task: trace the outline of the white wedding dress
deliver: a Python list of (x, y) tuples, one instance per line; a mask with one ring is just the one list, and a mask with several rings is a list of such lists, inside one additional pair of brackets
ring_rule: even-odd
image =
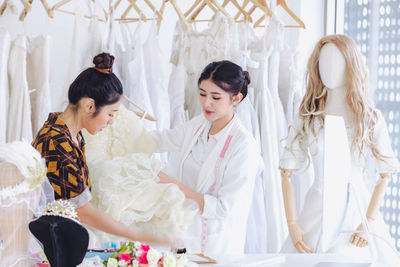
[[(305, 145), (301, 148), (297, 138), (291, 147), (287, 146), (281, 159), (280, 167), (286, 169), (291, 169), (297, 171), (304, 170), (307, 164), (307, 157), (303, 150), (311, 152), (311, 160), (313, 164), (315, 180), (308, 192), (305, 199), (304, 208), (298, 217), (298, 224), (304, 232), (304, 238), (306, 243), (318, 253), (335, 253), (362, 258), (371, 258), (370, 250), (370, 246), (359, 248), (354, 246), (349, 243), (350, 236), (356, 229), (361, 222), (360, 210), (364, 217), (371, 197), (371, 188), (367, 188), (368, 172), (368, 166), (374, 166), (378, 173), (395, 173), (399, 171), (399, 166), (396, 158), (392, 150), (389, 137), (384, 119), (380, 112), (378, 112), (378, 121), (374, 129), (374, 142), (379, 152), (388, 157), (383, 160), (379, 160), (373, 157), (369, 151), (364, 151), (367, 156), (367, 160), (358, 160), (358, 153), (352, 153), (351, 172), (351, 189), (349, 192), (349, 202), (341, 226), (341, 233), (327, 250), (321, 251), (320, 242), (320, 233), (324, 231), (322, 228), (323, 198), (322, 194), (324, 182), (324, 164), (331, 164), (324, 161), (324, 129), (319, 130), (320, 126), (319, 121), (315, 123), (315, 128), (318, 135), (317, 139), (310, 137)], [(373, 242), (376, 248), (375, 252), (378, 257), (378, 261), (385, 264), (385, 266), (400, 266), (400, 258), (398, 253), (393, 250), (394, 246), (387, 227), (380, 212), (372, 225), (370, 225), (370, 231), (374, 234), (386, 240), (389, 244), (374, 236), (369, 242)], [(282, 249), (283, 253), (294, 253), (296, 251), (289, 236)], [(348, 138), (348, 143), (351, 144), (355, 134), (355, 129), (350, 126), (346, 126)], [(291, 144), (296, 133), (298, 126), (290, 129), (287, 144)], [(331, 221), (331, 225), (340, 225), (339, 221)]]
[[(156, 145), (154, 141), (144, 128), (140, 119), (132, 112), (121, 106), (116, 116), (113, 124), (93, 137), (85, 132), (86, 148), (86, 155), (91, 177), (93, 204), (120, 222), (139, 231), (154, 234), (159, 237), (166, 237), (176, 240), (186, 235), (186, 228), (194, 217), (199, 207), (192, 201), (186, 199), (184, 194), (174, 184), (158, 184), (157, 175), (160, 169), (160, 161), (150, 159)], [(99, 241), (117, 241), (123, 239), (92, 229)]]
[(26, 70), (27, 42), (26, 36), (22, 35), (18, 35), (13, 43), (11, 47), (8, 64), (9, 84), (10, 92), (8, 109), (7, 138), (7, 142), (18, 140), (24, 140), (28, 142), (31, 142), (33, 138), (32, 134), (31, 111), (30, 97), (29, 95)]
[(32, 122), (33, 136), (35, 136), (45, 121), (46, 121), (51, 110), (50, 85), (50, 65), (51, 61), (52, 39), (49, 35), (44, 36), (39, 36), (30, 40), (28, 48), (27, 61), (27, 79), (29, 88), (31, 91), (30, 98), (32, 109)]
[(7, 123), (8, 113), (9, 92), (7, 70), (8, 61), (10, 46), (10, 33), (3, 28), (0, 28), (0, 144), (6, 142)]

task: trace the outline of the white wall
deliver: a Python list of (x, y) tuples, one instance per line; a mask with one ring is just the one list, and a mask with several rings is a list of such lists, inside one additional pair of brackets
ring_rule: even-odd
[[(13, 38), (18, 34), (25, 34), (31, 37), (46, 33), (52, 36), (53, 40), (51, 85), (52, 91), (52, 97), (58, 104), (61, 90), (66, 84), (74, 21), (74, 16), (55, 11), (55, 18), (51, 19), (48, 17), (40, 1), (33, 1), (33, 7), (31, 12), (27, 16), (23, 22), (18, 21), (18, 15), (9, 14), (4, 16), (0, 16), (0, 27), (6, 28), (11, 34)], [(304, 62), (305, 62), (315, 43), (324, 35), (325, 1), (317, 0), (287, 0), (288, 5), (304, 22), (306, 26), (306, 30), (285, 28), (286, 33), (285, 38), (290, 47), (299, 49), (304, 56)], [(167, 2), (161, 26), (160, 37), (162, 48), (166, 60), (168, 62), (172, 43), (172, 36), (176, 22), (178, 18), (172, 6)], [(177, 0), (178, 4), (184, 12), (190, 7), (193, 1), (181, 0)], [(278, 8), (276, 12), (283, 21), (291, 24), (294, 22), (282, 12), (281, 8)], [(63, 9), (73, 10), (77, 0), (74, 0)], [(158, 9), (161, 5), (162, 0), (151, 0)], [(20, 11), (22, 7), (19, 1), (14, 1)], [(108, 1), (101, 3), (107, 7)], [(53, 4), (57, 1), (47, 0)]]

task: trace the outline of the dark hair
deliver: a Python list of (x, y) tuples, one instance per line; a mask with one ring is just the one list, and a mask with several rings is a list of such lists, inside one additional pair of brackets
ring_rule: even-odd
[(116, 75), (112, 71), (112, 66), (114, 61), (114, 57), (107, 53), (102, 53), (94, 57), (93, 62), (96, 67), (89, 68), (80, 73), (76, 79), (72, 83), (69, 88), (68, 95), (69, 103), (76, 105), (82, 97), (88, 97), (94, 99), (96, 110), (94, 114), (95, 117), (103, 106), (118, 102), (123, 92), (122, 84)]
[(235, 96), (239, 93), (242, 93), (243, 97), (242, 100), (246, 97), (248, 90), (248, 84), (250, 84), (250, 77), (248, 71), (243, 71), (240, 66), (232, 62), (227, 60), (218, 61), (208, 64), (202, 72), (198, 81), (198, 86), (204, 80), (210, 79), (219, 87), (225, 91)]

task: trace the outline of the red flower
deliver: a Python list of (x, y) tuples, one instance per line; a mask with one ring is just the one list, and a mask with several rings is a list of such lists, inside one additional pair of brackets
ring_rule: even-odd
[(161, 267), (163, 267), (162, 258), (163, 257), (161, 257), (158, 262), (158, 265)]
[(147, 255), (147, 251), (143, 253), (142, 253), (140, 257), (138, 258), (137, 259), (140, 265), (141, 264), (148, 264)]
[(137, 260), (138, 260), (139, 264), (148, 264), (147, 255), (147, 254), (150, 249), (150, 245), (146, 245), (142, 244), (141, 245), (140, 249), (142, 252), (140, 256)]
[(120, 253), (119, 256), (119, 260), (123, 260), (127, 262), (128, 263), (130, 263), (130, 254), (128, 253)]
[(147, 254), (147, 253), (150, 249), (150, 245), (147, 245), (141, 244), (141, 250)]

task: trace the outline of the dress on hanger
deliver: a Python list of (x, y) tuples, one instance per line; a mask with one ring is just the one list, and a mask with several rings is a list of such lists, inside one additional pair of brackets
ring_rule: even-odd
[[(391, 147), (387, 127), (382, 115), (378, 110), (378, 120), (374, 130), (374, 142), (379, 152), (387, 157), (382, 160), (376, 159), (368, 149), (364, 151), (365, 158), (359, 158), (358, 152), (351, 152), (351, 185), (348, 199), (347, 210), (342, 221), (342, 233), (338, 234), (336, 241), (325, 251), (321, 250), (319, 239), (322, 228), (322, 206), (323, 197), (322, 193), (324, 182), (324, 164), (331, 164), (324, 161), (324, 141), (325, 131), (318, 120), (314, 125), (318, 137), (310, 136), (302, 148), (297, 138), (291, 147), (286, 147), (280, 162), (280, 168), (291, 169), (295, 172), (303, 170), (308, 163), (308, 159), (303, 151), (310, 151), (313, 165), (315, 179), (306, 197), (303, 210), (298, 217), (298, 224), (304, 232), (305, 242), (318, 253), (334, 253), (363, 258), (370, 258), (370, 243), (373, 242), (376, 248), (377, 260), (387, 266), (400, 266), (400, 259), (398, 254), (394, 249), (388, 229), (380, 213), (375, 219), (374, 223), (369, 225), (370, 232), (385, 239), (389, 244), (373, 236), (367, 247), (359, 248), (349, 243), (350, 237), (361, 222), (360, 212), (364, 217), (371, 198), (371, 188), (367, 188), (366, 181), (368, 174), (368, 165), (374, 165), (378, 173), (395, 173), (399, 171), (399, 165)], [(290, 254), (296, 251), (289, 236), (281, 251)], [(351, 144), (356, 134), (354, 126), (346, 125), (348, 144)], [(288, 145), (292, 143), (299, 127), (297, 125), (289, 131)], [(332, 222), (332, 225), (339, 225), (340, 221)]]
[(277, 131), (276, 111), (271, 91), (267, 88), (269, 76), (268, 67), (269, 58), (273, 50), (272, 46), (267, 48), (261, 38), (252, 49), (252, 58), (258, 61), (259, 65), (258, 69), (250, 69), (250, 73), (255, 81), (255, 107), (260, 125), (260, 135), (261, 151), (264, 162), (264, 168), (262, 180), (264, 191), (264, 205), (266, 209), (266, 224), (267, 246), (266, 248), (268, 253), (278, 253), (287, 235), (282, 194), (280, 193), (282, 189), (281, 187), (280, 176), (278, 168), (279, 162), (279, 155)]
[[(94, 67), (93, 59), (98, 53), (103, 52), (103, 43), (101, 26), (106, 24), (99, 21), (95, 16), (90, 20), (84, 18), (82, 10), (82, 6), (86, 1), (76, 1), (75, 16), (72, 38), (72, 43), (69, 58), (68, 69), (65, 86), (61, 95), (61, 101), (57, 106), (57, 110), (63, 110), (68, 104), (68, 94), (69, 86), (82, 71), (90, 67)], [(92, 15), (96, 15), (97, 6), (96, 2), (100, 2), (95, 0), (95, 7)], [(112, 54), (112, 49), (108, 52)], [(89, 5), (89, 2), (85, 3)]]
[(51, 110), (50, 87), (50, 68), (52, 44), (52, 38), (48, 35), (44, 36), (39, 36), (30, 40), (28, 49), (27, 60), (27, 79), (29, 88), (31, 91), (30, 98), (32, 109), (32, 124), (33, 136), (35, 136), (46, 120)]
[[(170, 128), (173, 128), (179, 125), (184, 123), (188, 118), (186, 111), (184, 110), (185, 94), (185, 88), (186, 74), (185, 67), (183, 63), (183, 51), (179, 49), (175, 51), (179, 53), (176, 59), (172, 60), (171, 58), (172, 68), (168, 87), (168, 91), (170, 103)], [(177, 27), (181, 27), (181, 25), (177, 23)], [(176, 43), (177, 40), (175, 39), (174, 43)]]
[[(153, 109), (146, 78), (145, 60), (143, 52), (142, 37), (142, 24), (140, 21), (133, 35), (130, 33), (129, 25), (121, 25), (121, 32), (123, 43), (125, 49), (120, 55), (120, 77), (123, 82), (124, 90), (124, 94), (144, 109), (150, 114), (154, 116), (154, 111)], [(156, 122), (144, 121), (147, 130), (154, 130), (156, 126)]]
[(147, 39), (143, 46), (143, 54), (147, 86), (151, 103), (155, 118), (157, 118), (156, 125), (158, 130), (170, 127), (170, 103), (168, 91), (168, 86), (166, 66), (167, 62), (164, 62), (164, 57), (162, 53), (157, 34), (156, 24), (153, 22)]
[(89, 27), (88, 21), (83, 17), (82, 12), (81, 1), (77, 1), (76, 4), (74, 19), (74, 25), (72, 37), (72, 43), (69, 57), (68, 70), (65, 85), (62, 92), (60, 102), (56, 104), (58, 108), (55, 110), (64, 110), (68, 103), (68, 91), (70, 85), (78, 75), (79, 73), (83, 71), (85, 67), (89, 67), (93, 65), (88, 65), (84, 62), (88, 53), (88, 49), (90, 40), (88, 37)]
[[(183, 49), (184, 53), (183, 57), (186, 70), (185, 101), (185, 110), (188, 110), (189, 119), (193, 118), (201, 113), (201, 109), (198, 97), (198, 79), (200, 76), (201, 72), (207, 65), (213, 61), (228, 59), (230, 50), (229, 49), (230, 43), (229, 34), (230, 24), (229, 19), (218, 13), (207, 29), (199, 32), (193, 29), (191, 32), (184, 32), (183, 27), (176, 27), (175, 31), (180, 31), (181, 38), (183, 38), (183, 46), (179, 47), (175, 46), (176, 49)], [(172, 52), (171, 62), (175, 56), (178, 52)]]
[[(197, 205), (193, 201), (185, 199), (184, 195), (177, 186), (170, 184), (159, 184), (157, 175), (161, 167), (160, 162), (150, 158), (156, 147), (155, 142), (147, 132), (137, 115), (121, 106), (115, 117), (114, 123), (95, 136), (85, 133), (87, 162), (91, 173), (92, 195), (92, 204), (122, 223), (139, 231), (153, 234), (159, 237), (167, 237), (180, 240), (186, 233), (186, 228), (194, 217), (198, 209)], [(105, 241), (122, 241), (122, 239), (94, 229), (93, 230), (98, 240)]]
[[(279, 21), (273, 17), (272, 17), (269, 25), (266, 29), (265, 38), (265, 43), (273, 49), (271, 54), (269, 58), (268, 69), (268, 87), (271, 93), (274, 104), (277, 126), (277, 131), (278, 141), (280, 142), (287, 137), (287, 124), (285, 115), (282, 103), (279, 97), (278, 87), (279, 75), (279, 64), (280, 60), (279, 56), (281, 51), (283, 47), (283, 32), (282, 27)], [(278, 146), (279, 152), (281, 152), (281, 145)]]
[(26, 70), (27, 42), (26, 36), (22, 35), (18, 35), (13, 43), (11, 47), (8, 64), (8, 71), (10, 92), (8, 109), (7, 136), (7, 142), (24, 139), (28, 142), (31, 142), (33, 138), (32, 134), (31, 111), (30, 97), (28, 87)]
[(10, 40), (10, 34), (4, 28), (0, 28), (0, 144), (6, 142), (7, 124), (8, 112), (9, 96), (9, 92), (7, 71), (8, 61), (11, 41)]

